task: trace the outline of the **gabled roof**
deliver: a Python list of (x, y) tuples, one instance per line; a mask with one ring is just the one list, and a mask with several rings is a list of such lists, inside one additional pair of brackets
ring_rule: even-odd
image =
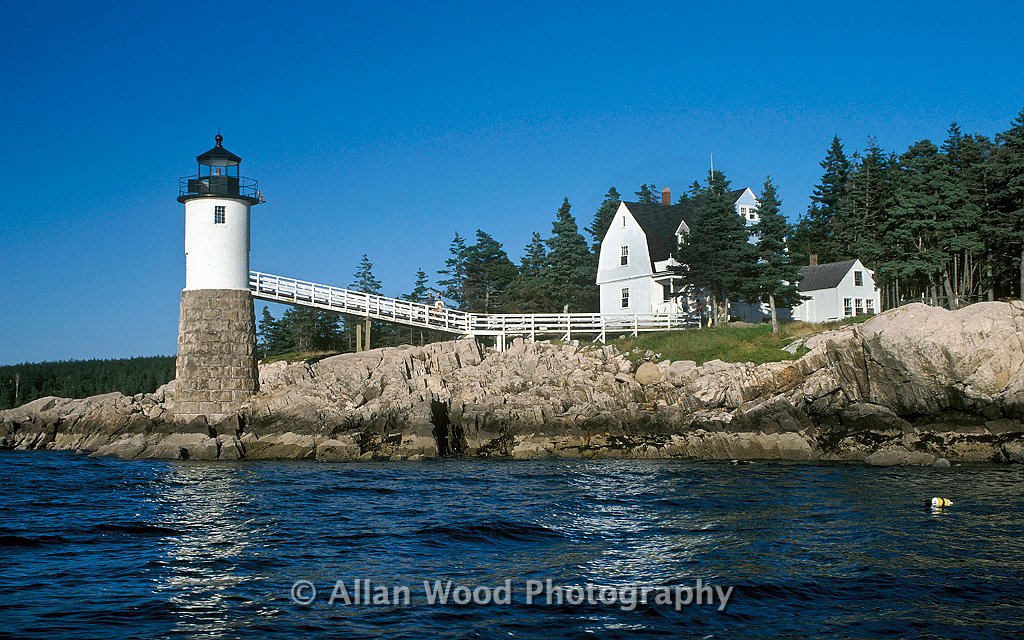
[[(676, 234), (681, 222), (685, 222), (688, 228), (692, 228), (697, 208), (697, 200), (691, 199), (675, 205), (650, 204), (622, 201), (646, 234), (649, 253), (653, 269), (654, 263), (678, 254), (678, 240)], [(728, 192), (736, 202), (747, 189), (743, 188)]]
[(844, 261), (802, 267), (800, 271), (802, 278), (797, 287), (800, 292), (836, 288), (858, 260), (853, 259)]
[(681, 221), (685, 221), (690, 227), (696, 212), (696, 202), (691, 200), (680, 204), (666, 206), (659, 204), (647, 204), (635, 202), (623, 202), (644, 232), (647, 238), (648, 249), (653, 268), (653, 262), (667, 259), (669, 255), (678, 253), (678, 240), (675, 234)]

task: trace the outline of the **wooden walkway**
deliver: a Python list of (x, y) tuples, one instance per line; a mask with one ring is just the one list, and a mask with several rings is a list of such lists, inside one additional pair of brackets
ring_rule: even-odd
[(696, 322), (685, 315), (619, 315), (582, 313), (554, 314), (479, 314), (444, 308), (438, 309), (429, 305), (355, 291), (261, 272), (250, 271), (250, 292), (258, 299), (330, 311), (363, 318), (440, 331), (462, 336), (494, 336), (499, 349), (503, 349), (507, 338), (522, 337), (532, 338), (554, 336), (567, 341), (583, 336), (591, 336), (594, 341), (606, 342), (608, 335), (637, 335), (642, 332), (666, 331), (694, 327)]

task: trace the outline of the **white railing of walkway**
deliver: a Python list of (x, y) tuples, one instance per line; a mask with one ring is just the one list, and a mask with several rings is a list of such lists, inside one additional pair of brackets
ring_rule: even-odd
[(684, 329), (695, 325), (688, 317), (679, 315), (559, 314), (475, 314), (355, 291), (261, 272), (250, 271), (250, 291), (258, 299), (333, 311), (350, 315), (469, 336), (486, 335), (499, 337), (503, 343), (507, 336), (521, 336), (533, 339), (539, 336), (558, 336), (567, 342), (577, 335), (593, 335), (596, 341), (605, 342), (608, 334), (612, 335)]

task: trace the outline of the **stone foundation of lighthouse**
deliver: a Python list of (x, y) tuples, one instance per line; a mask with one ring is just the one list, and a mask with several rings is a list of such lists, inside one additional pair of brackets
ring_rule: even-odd
[(253, 298), (249, 291), (222, 289), (183, 290), (181, 299), (174, 408), (176, 422), (185, 423), (203, 415), (211, 425), (237, 413), (242, 403), (258, 391), (258, 373), (256, 363), (256, 328)]

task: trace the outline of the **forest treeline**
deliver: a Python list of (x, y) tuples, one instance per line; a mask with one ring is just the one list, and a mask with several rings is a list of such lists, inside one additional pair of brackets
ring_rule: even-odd
[(175, 378), (175, 356), (154, 356), (122, 359), (104, 359), (57, 361), (0, 366), (0, 410), (11, 408), (42, 397), (51, 396), (78, 398), (118, 391), (130, 396), (140, 393), (151, 392)]

